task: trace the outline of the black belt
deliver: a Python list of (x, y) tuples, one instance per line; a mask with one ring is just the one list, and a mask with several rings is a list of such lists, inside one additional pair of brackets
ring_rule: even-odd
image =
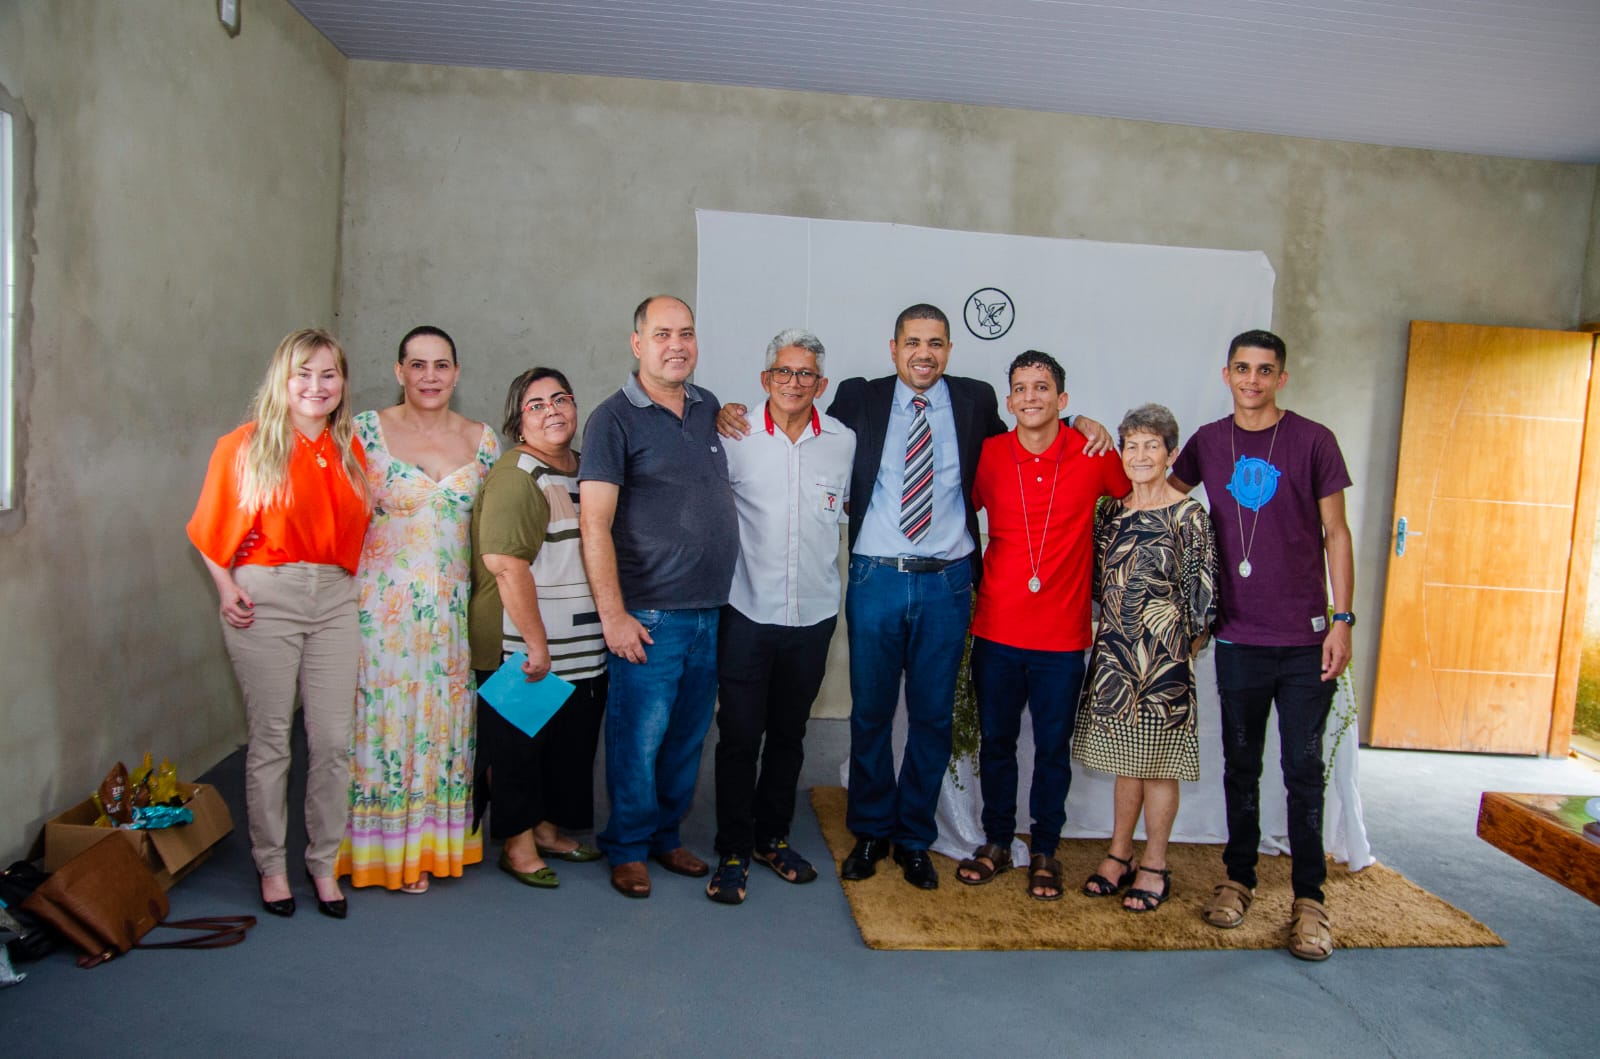
[(958, 563), (966, 561), (966, 557), (955, 560), (947, 560), (918, 557), (892, 557), (860, 556), (868, 562), (893, 568), (902, 573), (936, 573)]

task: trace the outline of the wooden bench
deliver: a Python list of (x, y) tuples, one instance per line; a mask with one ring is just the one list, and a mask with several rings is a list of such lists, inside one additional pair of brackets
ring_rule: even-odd
[(1484, 840), (1564, 886), (1600, 905), (1600, 824), (1585, 811), (1585, 804), (1593, 795), (1534, 794), (1486, 792), (1481, 797), (1477, 834)]

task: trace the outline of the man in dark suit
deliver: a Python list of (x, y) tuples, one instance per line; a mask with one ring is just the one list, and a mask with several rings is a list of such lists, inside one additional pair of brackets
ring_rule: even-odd
[[(908, 883), (933, 890), (939, 882), (927, 850), (936, 838), (935, 807), (952, 746), (952, 702), (980, 559), (978, 523), (969, 498), (983, 441), (1007, 430), (990, 384), (944, 374), (951, 347), (947, 317), (933, 305), (917, 304), (899, 314), (890, 348), (897, 374), (876, 380), (850, 379), (843, 382), (828, 412), (855, 431), (858, 441), (852, 476), (848, 539), (851, 551), (846, 606), (850, 650), (851, 742), (847, 825), (858, 841), (840, 870), (844, 879), (867, 879), (891, 847)], [(898, 778), (893, 767), (892, 725), (904, 676), (909, 731)]]

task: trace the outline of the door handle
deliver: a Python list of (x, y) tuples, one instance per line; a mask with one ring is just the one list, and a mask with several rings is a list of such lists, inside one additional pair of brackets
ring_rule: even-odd
[(1405, 553), (1408, 537), (1420, 537), (1424, 535), (1422, 532), (1409, 530), (1407, 517), (1402, 516), (1397, 519), (1395, 538), (1395, 555), (1401, 558)]

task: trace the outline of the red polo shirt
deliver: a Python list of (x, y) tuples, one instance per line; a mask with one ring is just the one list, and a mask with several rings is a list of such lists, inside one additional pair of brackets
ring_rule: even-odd
[[(974, 487), (973, 505), (987, 510), (988, 539), (972, 631), (975, 636), (1021, 649), (1057, 651), (1083, 650), (1091, 646), (1091, 581), (1094, 570), (1092, 527), (1097, 499), (1124, 496), (1131, 487), (1115, 452), (1093, 457), (1083, 455), (1084, 436), (1063, 424), (1056, 440), (1042, 455), (1028, 452), (1018, 441), (1015, 431), (987, 439), (981, 454)], [(1037, 594), (1028, 590), (1036, 562), (1041, 588)]]

